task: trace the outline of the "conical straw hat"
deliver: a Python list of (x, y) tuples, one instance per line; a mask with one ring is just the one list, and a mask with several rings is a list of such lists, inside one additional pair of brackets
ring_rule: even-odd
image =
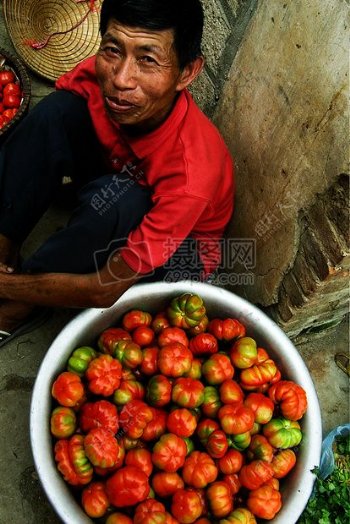
[(9, 35), (18, 54), (23, 60), (34, 72), (47, 79), (54, 81), (61, 75), (70, 70), (79, 62), (97, 52), (100, 40), (99, 29), (99, 16), (102, 0), (3, 0), (4, 16)]

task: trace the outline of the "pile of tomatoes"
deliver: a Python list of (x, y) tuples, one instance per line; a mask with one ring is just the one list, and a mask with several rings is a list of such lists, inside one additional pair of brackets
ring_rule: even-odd
[(68, 360), (66, 369), (57, 377), (52, 386), (52, 395), (55, 403), (50, 422), (56, 464), (65, 481), (70, 485), (87, 515), (107, 524), (192, 524), (253, 524), (259, 519), (272, 520), (283, 504), (278, 484), (294, 467), (302, 434), (299, 422), (307, 408), (306, 394), (301, 386), (282, 377), (277, 365), (264, 348), (258, 347), (254, 339), (246, 335), (246, 327), (235, 318), (207, 318), (205, 304), (197, 294), (185, 293), (171, 300), (166, 310), (155, 314), (135, 309), (125, 313), (119, 325), (106, 329), (99, 337), (95, 347), (85, 346), (75, 349)]
[(8, 68), (0, 69), (0, 130), (11, 121), (17, 112), (19, 107), (21, 104), (23, 95), (20, 83), (16, 75), (12, 69)]

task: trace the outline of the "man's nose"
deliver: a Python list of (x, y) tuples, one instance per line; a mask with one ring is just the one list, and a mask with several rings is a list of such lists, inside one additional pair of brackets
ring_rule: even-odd
[(134, 59), (130, 58), (123, 58), (114, 66), (112, 71), (113, 79), (112, 78), (115, 87), (121, 90), (124, 89), (131, 89), (135, 88), (137, 84), (136, 80), (137, 72), (137, 65)]

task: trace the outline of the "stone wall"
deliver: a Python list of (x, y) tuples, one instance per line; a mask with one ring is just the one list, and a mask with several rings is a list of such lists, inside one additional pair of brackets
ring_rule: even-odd
[[(344, 302), (348, 287), (346, 281), (338, 278), (342, 271), (331, 268), (347, 266), (349, 249), (342, 238), (333, 238), (334, 228), (323, 215), (324, 209), (312, 206), (319, 203), (320, 195), (328, 202), (334, 192), (339, 174), (348, 172), (348, 21), (348, 3), (344, 0), (260, 0), (234, 60), (214, 117), (235, 159), (237, 188), (235, 212), (227, 233), (230, 238), (251, 240), (256, 246), (256, 264), (252, 272), (252, 285), (234, 285), (230, 289), (273, 312), (286, 331), (294, 335), (308, 327), (318, 325), (316, 309), (312, 309), (310, 302), (323, 306), (319, 313), (319, 322), (330, 322), (344, 313)], [(325, 254), (324, 269), (320, 274), (316, 273), (308, 295), (299, 294), (297, 268), (302, 260), (306, 270), (323, 250), (320, 246), (332, 243), (338, 244), (337, 250), (342, 254), (333, 263)], [(226, 260), (226, 270), (244, 275), (247, 271), (240, 263), (231, 268), (231, 260)], [(342, 307), (337, 311), (336, 294), (341, 294)], [(348, 228), (346, 208), (343, 227), (339, 222), (336, 228)], [(334, 277), (338, 282), (333, 289), (330, 283)], [(309, 314), (312, 318), (311, 324), (305, 321)]]

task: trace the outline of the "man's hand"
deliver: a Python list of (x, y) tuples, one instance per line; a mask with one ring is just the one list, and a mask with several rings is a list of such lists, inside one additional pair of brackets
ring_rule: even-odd
[(98, 272), (85, 275), (60, 273), (34, 274), (10, 274), (6, 271), (0, 271), (0, 299), (6, 299), (36, 305), (59, 307), (75, 307), (79, 308), (94, 307), (109, 307), (132, 285), (141, 277), (131, 269), (117, 252), (110, 257), (108, 264)]

